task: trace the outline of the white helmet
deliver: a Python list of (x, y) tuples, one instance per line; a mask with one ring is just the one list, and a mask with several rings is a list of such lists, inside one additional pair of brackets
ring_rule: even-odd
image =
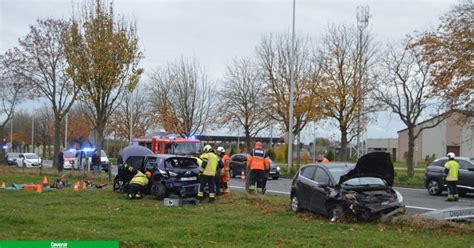
[(208, 145), (206, 145), (205, 147), (204, 145), (203, 152), (206, 153), (212, 150), (212, 146)]
[(447, 155), (448, 158), (450, 159), (454, 159), (455, 158), (455, 154), (453, 152), (449, 152)]
[(221, 146), (217, 148), (217, 152), (224, 153), (225, 153), (225, 151), (224, 147)]

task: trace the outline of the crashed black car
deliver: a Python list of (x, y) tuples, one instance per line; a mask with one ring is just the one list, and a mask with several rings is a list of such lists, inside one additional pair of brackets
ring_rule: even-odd
[(333, 221), (341, 219), (344, 215), (350, 215), (359, 220), (369, 221), (405, 212), (405, 208), (402, 195), (397, 191), (393, 189), (394, 170), (389, 153), (377, 152), (367, 154), (360, 158), (355, 166), (348, 164), (337, 163), (313, 164), (303, 166), (294, 177), (290, 196), (291, 200), (291, 208), (293, 212), (298, 212), (304, 209), (310, 210), (326, 216)]
[(153, 175), (150, 181), (150, 192), (160, 201), (171, 194), (175, 194), (182, 198), (193, 197), (197, 195), (199, 187), (199, 166), (195, 158), (183, 156), (166, 154), (159, 155), (147, 155), (145, 162), (146, 171), (152, 171)]

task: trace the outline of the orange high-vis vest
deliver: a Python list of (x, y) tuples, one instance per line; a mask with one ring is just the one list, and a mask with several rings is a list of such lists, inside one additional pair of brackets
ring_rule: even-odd
[(265, 158), (265, 152), (261, 149), (254, 149), (247, 159), (247, 164), (250, 170), (269, 170), (270, 162), (268, 161), (270, 160)]
[(230, 165), (230, 158), (226, 153), (223, 157), (224, 169), (225, 171), (229, 171)]

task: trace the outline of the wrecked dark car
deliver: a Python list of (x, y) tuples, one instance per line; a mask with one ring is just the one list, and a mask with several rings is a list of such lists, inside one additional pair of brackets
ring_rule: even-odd
[(376, 152), (367, 154), (360, 158), (355, 166), (350, 164), (338, 163), (312, 164), (302, 167), (294, 177), (290, 196), (291, 200), (291, 208), (293, 212), (298, 212), (304, 209), (327, 216), (331, 221), (335, 221), (347, 216), (351, 216), (363, 221), (371, 221), (382, 218), (387, 218), (391, 216), (405, 212), (405, 208), (402, 195), (397, 191), (393, 189), (394, 169), (390, 158), (390, 154), (382, 152)]
[[(147, 155), (151, 155), (154, 153), (146, 147), (135, 145), (131, 145), (122, 149), (119, 154), (117, 162), (118, 162), (118, 172), (114, 179), (113, 190), (115, 192), (127, 192), (129, 182), (138, 171), (145, 173), (146, 171), (144, 160)], [(134, 169), (131, 170), (127, 169), (130, 167)]]
[(155, 155), (147, 155), (145, 165), (147, 171), (152, 171), (153, 173), (152, 179), (150, 182), (151, 192), (159, 201), (172, 194), (174, 194), (182, 198), (196, 197), (199, 189), (199, 165), (196, 159), (192, 157), (181, 156), (177, 155), (163, 154), (158, 155), (154, 154)]

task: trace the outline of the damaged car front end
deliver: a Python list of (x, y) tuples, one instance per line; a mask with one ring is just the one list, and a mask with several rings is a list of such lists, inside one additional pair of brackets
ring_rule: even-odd
[[(317, 164), (304, 166), (295, 177), (293, 183), (291, 196), (292, 200), (292, 210), (307, 209), (327, 216), (333, 221), (352, 216), (361, 221), (372, 221), (378, 219), (388, 218), (394, 215), (406, 212), (402, 196), (399, 192), (392, 188), (394, 175), (393, 166), (390, 160), (390, 154), (378, 152), (368, 154), (360, 158), (356, 165), (342, 164)], [(299, 204), (298, 208), (294, 207), (294, 201)]]

